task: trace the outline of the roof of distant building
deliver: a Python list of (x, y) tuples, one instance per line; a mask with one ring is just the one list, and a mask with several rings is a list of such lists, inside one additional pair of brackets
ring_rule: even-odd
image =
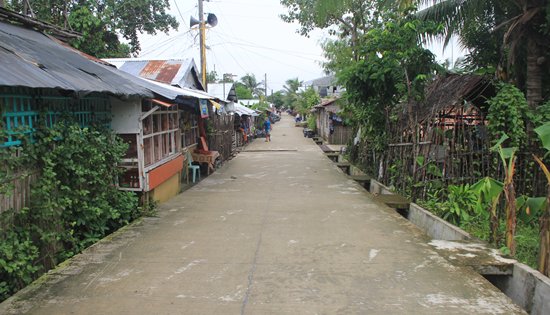
[(198, 69), (193, 59), (153, 59), (131, 58), (109, 58), (104, 60), (115, 66), (121, 70), (130, 74), (159, 82), (181, 87), (194, 88), (204, 90), (200, 80)]
[(336, 85), (336, 79), (335, 75), (330, 75), (328, 76), (327, 76), (319, 78), (304, 82), (304, 86), (331, 86)]

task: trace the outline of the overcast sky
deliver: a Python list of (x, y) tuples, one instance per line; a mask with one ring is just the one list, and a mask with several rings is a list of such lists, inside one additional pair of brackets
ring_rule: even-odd
[[(287, 79), (298, 77), (303, 82), (324, 76), (320, 63), (323, 59), (320, 44), (326, 35), (321, 31), (314, 31), (308, 39), (296, 33), (297, 25), (283, 22), (278, 15), (286, 12), (285, 8), (276, 0), (213, 0), (204, 2), (204, 12), (216, 14), (219, 22), (217, 26), (208, 30), (206, 36), (208, 72), (215, 69), (220, 77), (225, 73), (236, 75), (236, 81), (248, 72), (254, 74), (259, 82), (263, 82), (265, 74), (267, 75), (268, 92), (280, 90)], [(146, 35), (141, 36), (142, 51), (140, 57), (147, 58), (193, 58), (200, 69), (200, 62), (198, 30), (191, 30), (189, 26), (190, 16), (198, 17), (198, 0), (170, 0), (170, 13), (176, 17), (180, 24), (179, 29), (167, 35), (160, 33), (154, 36)], [(433, 51), (443, 59), (441, 48), (437, 48)], [(449, 51), (445, 54), (455, 56), (461, 53)]]

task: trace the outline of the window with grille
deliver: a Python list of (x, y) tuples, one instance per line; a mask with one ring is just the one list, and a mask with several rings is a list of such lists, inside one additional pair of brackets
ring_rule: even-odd
[(3, 139), (0, 139), (0, 146), (5, 147), (20, 145), (22, 137), (27, 136), (33, 141), (33, 136), (38, 125), (41, 124), (47, 127), (52, 127), (59, 121), (64, 114), (69, 114), (83, 127), (89, 126), (93, 122), (97, 122), (104, 123), (108, 125), (111, 117), (110, 101), (108, 97), (90, 97), (79, 99), (75, 99), (59, 96), (33, 96), (13, 94), (0, 94), (0, 108), (2, 119), (2, 127), (4, 131)]

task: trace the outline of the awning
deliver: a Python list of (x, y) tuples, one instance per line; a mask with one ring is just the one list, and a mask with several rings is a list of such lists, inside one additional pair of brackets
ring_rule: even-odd
[(240, 104), (235, 103), (235, 107), (234, 109), (236, 114), (240, 115), (240, 116), (244, 115), (253, 116), (259, 116), (255, 111)]

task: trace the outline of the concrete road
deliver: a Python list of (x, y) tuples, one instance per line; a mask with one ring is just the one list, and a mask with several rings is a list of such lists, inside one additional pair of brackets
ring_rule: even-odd
[(469, 269), (454, 267), (441, 257), (427, 244), (428, 237), (392, 210), (371, 200), (359, 185), (349, 179), (326, 158), (312, 140), (302, 137), (301, 128), (295, 128), (290, 117), (285, 116), (282, 121), (274, 125), (272, 143), (257, 139), (233, 160), (189, 190), (160, 206), (159, 218), (149, 218), (120, 231), (68, 262), (0, 306), (0, 314), (327, 314), (524, 314), (510, 300), (483, 278)]

